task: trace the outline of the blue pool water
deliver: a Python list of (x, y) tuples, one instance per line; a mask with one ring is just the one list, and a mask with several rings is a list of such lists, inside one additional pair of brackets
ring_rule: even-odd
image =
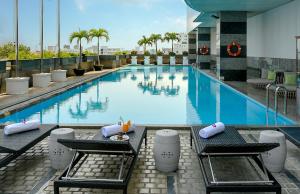
[(188, 66), (167, 66), (133, 67), (127, 67), (92, 81), (53, 97), (49, 99), (6, 117), (0, 119), (0, 123), (9, 122), (18, 122), (26, 119), (39, 119), (44, 123), (83, 124), (107, 124), (119, 121), (120, 116), (125, 120), (129, 119), (138, 124), (149, 124), (153, 125), (166, 124), (178, 125), (185, 124), (209, 124), (220, 120), (226, 124), (257, 125), (292, 125), (296, 123), (279, 114), (276, 119), (274, 112), (270, 111), (266, 115), (266, 107), (226, 85), (200, 71)]

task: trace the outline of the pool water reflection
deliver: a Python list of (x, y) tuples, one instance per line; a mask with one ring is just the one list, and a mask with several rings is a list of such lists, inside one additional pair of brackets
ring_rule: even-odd
[(266, 115), (266, 108), (262, 105), (250, 98), (236, 91), (230, 87), (208, 76), (204, 73), (189, 66), (130, 66), (119, 70), (70, 90), (4, 118), (0, 119), (0, 123), (9, 122), (17, 122), (26, 119), (39, 119), (44, 123), (83, 124), (103, 124), (116, 123), (120, 117), (131, 120), (138, 124), (150, 124), (154, 125), (165, 124), (177, 125), (186, 124), (209, 124), (220, 120), (226, 124), (257, 125), (291, 125), (295, 123), (279, 114), (276, 119), (273, 111), (269, 111), (268, 115)]

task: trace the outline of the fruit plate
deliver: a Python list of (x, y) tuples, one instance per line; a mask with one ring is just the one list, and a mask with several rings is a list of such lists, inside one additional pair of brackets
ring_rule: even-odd
[(128, 141), (129, 140), (129, 136), (127, 135), (121, 135), (123, 136), (117, 135), (113, 135), (115, 136), (111, 136), (110, 139), (110, 140), (115, 141)]

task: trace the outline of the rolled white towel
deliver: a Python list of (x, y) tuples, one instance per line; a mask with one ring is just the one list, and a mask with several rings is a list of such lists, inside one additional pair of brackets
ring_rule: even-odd
[(17, 133), (19, 133), (36, 129), (39, 129), (40, 127), (40, 121), (36, 120), (33, 120), (29, 121), (25, 121), (21, 123), (17, 123), (8, 125), (4, 127), (4, 133), (5, 135), (9, 135)]
[[(114, 125), (106, 126), (105, 126), (101, 128), (102, 134), (105, 137), (109, 137), (113, 135), (115, 135), (121, 132), (122, 132), (121, 125), (115, 124)], [(131, 126), (128, 131), (129, 132), (134, 131), (136, 127), (135, 125), (131, 125)]]
[(222, 122), (218, 122), (202, 129), (199, 131), (199, 135), (203, 138), (208, 138), (213, 136), (224, 131), (225, 130), (225, 126)]

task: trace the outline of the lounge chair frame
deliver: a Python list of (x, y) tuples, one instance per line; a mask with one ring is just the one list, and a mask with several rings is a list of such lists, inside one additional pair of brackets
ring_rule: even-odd
[[(215, 141), (208, 139), (203, 141), (207, 141), (200, 146), (199, 145), (202, 138), (199, 137), (199, 133), (200, 127), (192, 127), (190, 135), (190, 145), (192, 148), (193, 140), (195, 141), (195, 146), (201, 170), (205, 184), (206, 188), (206, 193), (209, 194), (212, 192), (276, 192), (276, 194), (281, 194), (281, 186), (273, 176), (266, 168), (263, 163), (261, 154), (265, 151), (272, 149), (278, 146), (278, 144), (252, 143), (246, 143), (239, 133), (233, 128), (227, 128), (225, 129), (231, 133), (227, 136), (234, 139), (230, 140), (224, 140), (228, 143), (223, 142), (219, 144)], [(215, 175), (213, 165), (211, 159), (215, 157), (220, 157), (224, 158), (233, 156), (244, 157), (249, 161), (252, 166), (257, 165), (264, 176), (264, 180), (242, 181), (218, 181)], [(209, 171), (206, 170), (205, 166), (204, 159), (208, 159)], [(211, 173), (212, 180), (209, 179), (208, 173)], [(257, 169), (253, 167), (254, 170), (259, 170)], [(233, 150), (237, 150), (236, 152)]]
[(288, 140), (298, 147), (300, 147), (300, 128), (297, 126), (292, 126), (288, 127), (280, 127), (275, 130), (282, 132)]
[(0, 168), (5, 166), (18, 157), (34, 146), (45, 138), (50, 135), (51, 131), (59, 127), (57, 126), (59, 125), (41, 125), (40, 129), (38, 129), (21, 133), (9, 135), (4, 135), (3, 131), (1, 129), (0, 135), (2, 135), (0, 138), (1, 145), (0, 146), (0, 153), (6, 153), (7, 155), (0, 159)]
[[(105, 189), (112, 189), (123, 190), (123, 194), (127, 194), (127, 188), (135, 165), (138, 159), (139, 150), (144, 139), (145, 139), (145, 147), (147, 144), (147, 133), (145, 127), (140, 127), (133, 133), (128, 133), (131, 141), (122, 142), (118, 142), (110, 141), (106, 138), (102, 137), (102, 134), (99, 134), (94, 137), (94, 140), (70, 140), (60, 139), (57, 141), (75, 151), (72, 160), (68, 166), (54, 183), (54, 194), (59, 194), (59, 188), (62, 187), (88, 188)], [(117, 155), (121, 156), (121, 164), (119, 170), (118, 177), (110, 179), (101, 178), (95, 178), (73, 177), (89, 156), (89, 154), (108, 155)], [(140, 133), (137, 138), (132, 138), (132, 141), (130, 136), (136, 133)], [(125, 167), (128, 163), (129, 169), (124, 177)], [(75, 171), (71, 174), (72, 169)]]

